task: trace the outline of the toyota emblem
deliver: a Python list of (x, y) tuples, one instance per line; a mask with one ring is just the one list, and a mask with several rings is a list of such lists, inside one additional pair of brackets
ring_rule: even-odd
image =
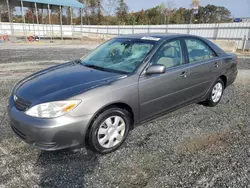
[(18, 98), (15, 94), (13, 97), (14, 101), (17, 101), (18, 99)]

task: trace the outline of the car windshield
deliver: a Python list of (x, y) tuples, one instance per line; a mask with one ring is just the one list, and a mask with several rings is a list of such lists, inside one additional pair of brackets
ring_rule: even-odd
[(105, 71), (117, 72), (126, 74), (131, 73), (137, 68), (154, 46), (155, 41), (144, 40), (140, 39), (141, 40), (125, 39), (112, 39), (99, 47), (88, 55), (81, 59), (83, 65), (89, 67)]

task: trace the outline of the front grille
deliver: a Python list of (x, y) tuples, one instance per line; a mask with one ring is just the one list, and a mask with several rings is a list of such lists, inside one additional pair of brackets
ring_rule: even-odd
[(16, 135), (25, 140), (26, 139), (26, 135), (20, 131), (12, 125), (11, 126), (12, 130), (14, 131)]
[(21, 98), (16, 96), (16, 100), (14, 102), (15, 105), (18, 110), (22, 111), (26, 111), (31, 105), (31, 103), (30, 102), (25, 100)]

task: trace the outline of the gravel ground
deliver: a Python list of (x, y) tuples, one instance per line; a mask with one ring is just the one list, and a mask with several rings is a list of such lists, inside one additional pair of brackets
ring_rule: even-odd
[(250, 100), (250, 58), (243, 58), (239, 60), (239, 75), (235, 83), (226, 90), (221, 102), (216, 108), (210, 108), (199, 105), (191, 105), (166, 115), (151, 122), (137, 127), (132, 131), (123, 147), (115, 152), (104, 156), (98, 155), (84, 149), (67, 150), (55, 152), (42, 152), (32, 148), (13, 136), (9, 127), (6, 113), (7, 99), (12, 86), (16, 82), (27, 75), (57, 63), (78, 58), (88, 51), (84, 49), (69, 49), (52, 48), (44, 49), (0, 50), (0, 144), (0, 188), (19, 187), (106, 187), (135, 188), (144, 187), (148, 188), (171, 187), (250, 187)]

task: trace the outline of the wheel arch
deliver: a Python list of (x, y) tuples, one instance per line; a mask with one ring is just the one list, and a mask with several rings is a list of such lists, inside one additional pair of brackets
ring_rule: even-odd
[(218, 78), (221, 78), (224, 84), (225, 89), (227, 86), (227, 82), (228, 80), (226, 76), (224, 75), (222, 75)]
[(106, 110), (111, 108), (113, 107), (122, 108), (120, 109), (125, 109), (130, 113), (131, 117), (131, 129), (135, 128), (134, 127), (135, 121), (136, 123), (135, 115), (134, 111), (131, 106), (123, 102), (113, 102), (115, 103), (108, 104), (99, 109), (93, 116), (89, 122), (88, 126), (87, 127), (86, 136), (84, 137), (88, 138), (88, 132), (89, 132), (94, 121), (98, 116), (100, 114)]

